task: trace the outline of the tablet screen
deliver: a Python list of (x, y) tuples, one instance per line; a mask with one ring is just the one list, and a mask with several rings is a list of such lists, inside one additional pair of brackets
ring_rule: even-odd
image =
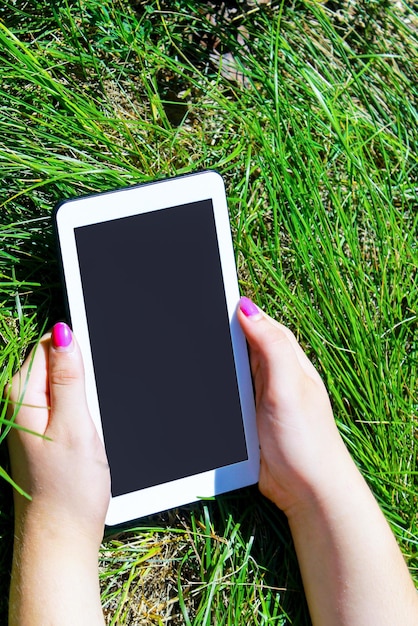
[(243, 461), (248, 458), (239, 397), (212, 202), (205, 200), (75, 228), (75, 233), (105, 445), (112, 474), (112, 495), (116, 496)]

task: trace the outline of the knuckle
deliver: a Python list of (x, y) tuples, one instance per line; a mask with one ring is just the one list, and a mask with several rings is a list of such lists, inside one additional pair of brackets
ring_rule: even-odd
[(18, 372), (12, 377), (11, 382), (8, 382), (3, 391), (3, 398), (8, 398), (11, 403), (17, 402), (19, 398), (19, 394), (21, 393), (22, 386), (22, 382), (20, 372)]
[(79, 380), (79, 375), (76, 369), (70, 368), (58, 368), (54, 369), (50, 372), (50, 384), (54, 386), (70, 386)]

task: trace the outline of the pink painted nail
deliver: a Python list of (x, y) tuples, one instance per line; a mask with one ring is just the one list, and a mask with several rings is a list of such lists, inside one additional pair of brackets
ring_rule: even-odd
[(69, 327), (66, 323), (62, 322), (57, 322), (54, 326), (52, 330), (52, 343), (55, 348), (61, 349), (65, 349), (69, 348), (72, 342), (72, 333)]
[(252, 301), (252, 300), (247, 297), (244, 296), (240, 298), (239, 306), (241, 311), (243, 312), (246, 317), (251, 317), (256, 315), (260, 313), (259, 309), (258, 308)]

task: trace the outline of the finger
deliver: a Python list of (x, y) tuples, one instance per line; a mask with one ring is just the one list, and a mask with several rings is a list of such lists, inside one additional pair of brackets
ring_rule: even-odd
[(23, 427), (36, 432), (43, 434), (47, 426), (48, 420), (49, 394), (47, 380), (49, 335), (45, 335), (31, 352), (20, 369), (13, 377), (10, 385), (6, 392), (9, 396), (8, 418)]
[(85, 424), (88, 411), (85, 394), (85, 385), (83, 361), (79, 347), (69, 327), (65, 323), (61, 322), (53, 326), (49, 351), (49, 385), (51, 412), (49, 428), (52, 431), (57, 428), (75, 432)]
[(240, 301), (238, 313), (239, 320), (251, 349), (257, 351), (262, 360), (279, 371), (281, 380), (292, 378), (296, 371), (300, 368), (311, 377), (317, 378), (318, 374), (300, 346), (292, 332), (286, 327), (271, 318), (259, 309), (250, 299), (243, 297)]
[(238, 318), (250, 347), (251, 352), (255, 352), (263, 369), (268, 368), (270, 372), (278, 374), (278, 379), (283, 381), (283, 375), (290, 370), (298, 369), (300, 366), (292, 345), (286, 333), (279, 327), (274, 326), (270, 321), (265, 314), (260, 311), (248, 298), (241, 298), (238, 314)]

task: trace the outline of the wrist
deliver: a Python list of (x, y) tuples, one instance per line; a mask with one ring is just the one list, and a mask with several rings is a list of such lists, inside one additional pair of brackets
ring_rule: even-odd
[(52, 507), (48, 509), (42, 506), (38, 506), (31, 501), (26, 506), (17, 508), (15, 514), (15, 543), (47, 547), (48, 553), (71, 554), (78, 558), (82, 555), (84, 561), (89, 559), (96, 564), (98, 552), (103, 535), (103, 528), (95, 528), (87, 527), (82, 521), (67, 517), (60, 512), (55, 511)]
[(57, 521), (31, 508), (29, 513), (16, 519), (11, 588), (10, 595), (10, 625), (29, 626), (53, 623), (62, 626), (77, 624), (81, 626), (104, 625), (100, 599), (98, 556), (98, 546), (96, 542), (65, 521)]
[(343, 515), (345, 510), (350, 506), (351, 499), (350, 494), (359, 492), (369, 491), (365, 482), (343, 443), (341, 441), (341, 450), (336, 450), (334, 455), (329, 455), (327, 464), (320, 467), (316, 475), (305, 481), (297, 495), (284, 510), (290, 525), (308, 522), (316, 516), (326, 517)]

